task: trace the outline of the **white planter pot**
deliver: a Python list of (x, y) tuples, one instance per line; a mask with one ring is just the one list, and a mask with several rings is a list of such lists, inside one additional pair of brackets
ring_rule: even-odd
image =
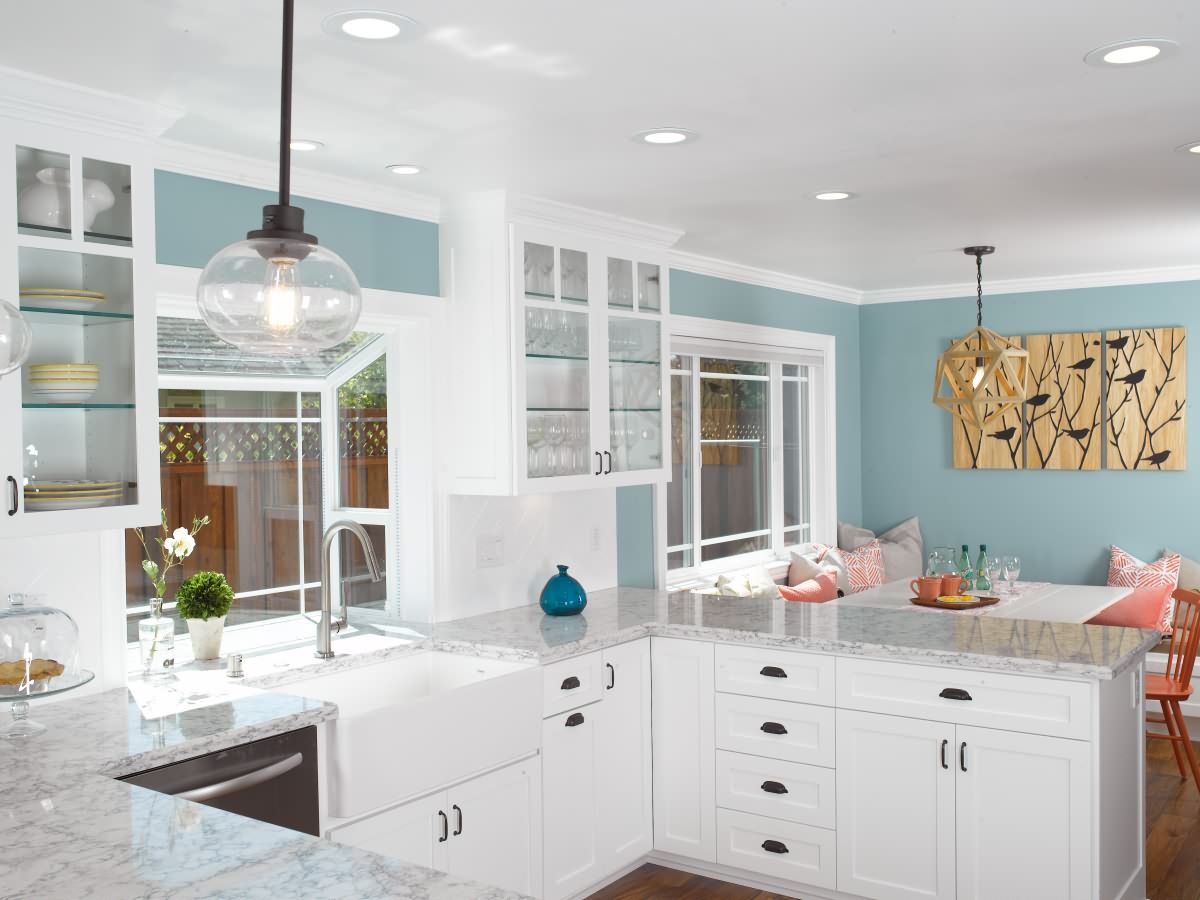
[(213, 660), (219, 658), (221, 641), (226, 617), (199, 619), (186, 619), (194, 655), (196, 660)]

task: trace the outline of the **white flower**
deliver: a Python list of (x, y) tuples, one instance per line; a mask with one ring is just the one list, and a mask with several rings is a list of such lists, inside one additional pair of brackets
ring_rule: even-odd
[(196, 542), (186, 528), (181, 527), (174, 530), (171, 537), (165, 540), (163, 546), (168, 554), (172, 554), (180, 559), (190, 556), (194, 550)]

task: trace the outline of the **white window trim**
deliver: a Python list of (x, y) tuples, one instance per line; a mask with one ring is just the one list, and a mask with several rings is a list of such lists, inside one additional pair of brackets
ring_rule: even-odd
[[(766, 358), (772, 354), (799, 353), (819, 358), (812, 370), (811, 396), (813, 436), (810, 487), (810, 541), (836, 544), (837, 501), (836, 336), (672, 314), (668, 322), (672, 353), (677, 343), (711, 344), (715, 355), (745, 356)], [(655, 547), (656, 584), (661, 589), (685, 589), (716, 578), (719, 574), (765, 564), (776, 578), (782, 574), (787, 564), (772, 550), (759, 551), (671, 572), (667, 571), (667, 487), (666, 483), (657, 485), (655, 493)], [(772, 478), (781, 475), (781, 455), (772, 450)], [(782, 410), (782, 397), (772, 396), (772, 422), (782, 421), (775, 415)], [(772, 515), (781, 519), (771, 524), (772, 533), (782, 530), (781, 510)], [(698, 384), (697, 373), (692, 373), (694, 383)]]

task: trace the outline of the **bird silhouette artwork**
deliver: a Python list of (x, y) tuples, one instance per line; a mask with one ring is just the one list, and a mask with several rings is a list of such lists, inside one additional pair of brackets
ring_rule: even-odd
[[(1022, 426), (1022, 405), (1013, 405), (999, 412), (981, 429), (955, 417), (951, 426), (951, 464), (958, 469), (997, 469), (1010, 470), (1024, 468), (1024, 434)], [(976, 361), (972, 358), (965, 358), (960, 365), (959, 374), (969, 381), (974, 373)], [(1019, 346), (1021, 337), (1006, 338)]]
[(1141, 469), (1178, 470), (1186, 467), (1186, 333), (1184, 328), (1156, 328), (1152, 329), (1131, 329), (1105, 334), (1104, 382), (1106, 387), (1105, 436), (1106, 464), (1109, 469)]
[(1003, 441), (1007, 441), (1012, 439), (1016, 433), (1017, 430), (1017, 426), (1010, 426), (998, 431), (989, 433), (988, 437)]
[(1030, 355), (1030, 383), (1024, 418), (1026, 453), (1026, 467), (1033, 469), (1099, 469), (1101, 462), (1102, 441), (1097, 438), (1102, 420), (1101, 403), (1101, 367), (1096, 365), (1102, 335), (1098, 332), (1067, 334), (1030, 335), (1026, 340)]

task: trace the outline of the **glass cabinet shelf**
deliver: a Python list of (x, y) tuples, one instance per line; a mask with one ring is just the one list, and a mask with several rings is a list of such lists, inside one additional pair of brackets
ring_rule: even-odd
[(83, 403), (23, 403), (21, 408), (29, 410), (53, 409), (60, 410), (102, 410), (125, 409), (135, 409), (135, 403), (100, 403), (85, 402)]
[(557, 413), (586, 412), (590, 411), (585, 407), (527, 407), (526, 411), (529, 413)]
[(615, 357), (610, 357), (609, 362), (613, 364), (647, 365), (654, 366), (660, 366), (661, 362), (657, 359), (634, 359)]
[[(53, 226), (47, 226), (18, 222), (18, 233), (29, 236), (41, 236), (58, 238), (71, 236), (71, 229)], [(83, 235), (84, 239), (90, 241), (128, 247), (132, 247), (132, 237), (95, 231), (85, 231)]]
[(583, 356), (563, 355), (539, 353), (525, 353), (527, 359), (549, 360), (560, 361), (587, 362), (588, 358)]
[(24, 313), (34, 314), (29, 317), (34, 321), (44, 321), (48, 322), (60, 321), (60, 317), (81, 317), (93, 319), (120, 320), (132, 320), (134, 315), (127, 313), (119, 313), (90, 310), (77, 310), (57, 309), (23, 305), (19, 308)]

